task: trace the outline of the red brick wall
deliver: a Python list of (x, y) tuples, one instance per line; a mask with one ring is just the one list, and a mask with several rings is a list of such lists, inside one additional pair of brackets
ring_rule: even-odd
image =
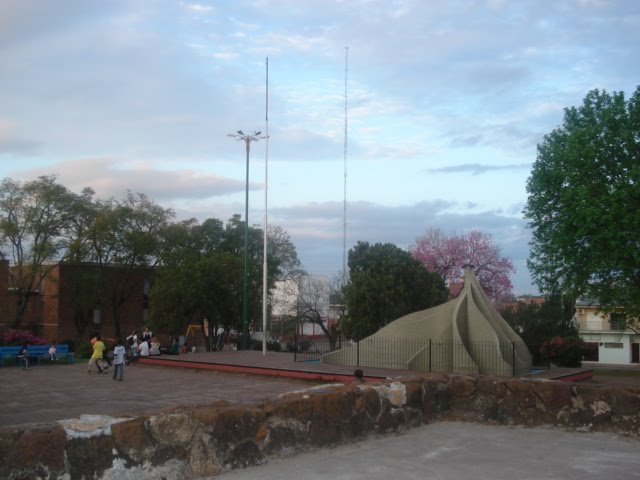
[[(17, 298), (15, 294), (8, 289), (11, 287), (9, 280), (9, 264), (5, 261), (0, 261), (0, 328), (10, 328), (15, 320), (17, 303)], [(34, 329), (37, 334), (41, 324), (42, 314), (42, 305), (38, 295), (34, 295), (30, 300), (25, 314), (22, 329)]]
[[(31, 299), (21, 328), (33, 330), (53, 341), (75, 340), (78, 335), (74, 320), (74, 284), (77, 280), (78, 273), (95, 270), (99, 267), (86, 264), (80, 266), (62, 263), (55, 266), (51, 272), (41, 284), (42, 290), (39, 294)], [(133, 328), (142, 329), (145, 304), (144, 283), (150, 272), (141, 269), (130, 273), (116, 267), (105, 268), (106, 281), (106, 290), (122, 281), (123, 275), (127, 275), (129, 279), (126, 289), (128, 299), (118, 310), (121, 326), (121, 335), (126, 336)], [(0, 328), (10, 326), (15, 318), (15, 297), (8, 289), (8, 264), (0, 261)], [(108, 294), (102, 305), (96, 304), (95, 308), (100, 309), (100, 320), (99, 329), (94, 328), (94, 324), (90, 321), (82, 337), (89, 338), (98, 331), (104, 338), (115, 338), (115, 327), (112, 309)], [(87, 305), (85, 314), (89, 314), (90, 309)]]

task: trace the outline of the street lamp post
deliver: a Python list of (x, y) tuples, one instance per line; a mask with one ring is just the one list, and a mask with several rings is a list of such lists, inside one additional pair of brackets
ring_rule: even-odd
[(235, 134), (228, 134), (229, 137), (235, 138), (239, 141), (245, 142), (246, 150), (246, 178), (245, 201), (245, 214), (244, 237), (244, 258), (243, 281), (243, 308), (242, 313), (243, 349), (247, 350), (249, 345), (248, 326), (248, 238), (249, 228), (248, 217), (249, 195), (249, 168), (250, 146), (252, 142), (256, 142), (263, 138), (260, 131), (256, 131), (252, 134), (245, 134), (240, 130)]

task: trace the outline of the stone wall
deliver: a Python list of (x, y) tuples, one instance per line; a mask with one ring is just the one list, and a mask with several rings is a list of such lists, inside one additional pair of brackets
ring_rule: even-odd
[(205, 406), (175, 408), (158, 413), (131, 418), (89, 416), (31, 428), (11, 428), (0, 431), (0, 478), (14, 479), (41, 478), (90, 479), (184, 479), (208, 477), (233, 469), (262, 464), (273, 458), (293, 455), (300, 451), (357, 441), (373, 434), (383, 434), (441, 420), (478, 422), (507, 425), (550, 426), (579, 431), (606, 431), (640, 438), (640, 390), (603, 387), (551, 381), (527, 380), (498, 377), (437, 374), (427, 374), (397, 381), (325, 385), (287, 394), (274, 401), (248, 406), (241, 406), (220, 402)]

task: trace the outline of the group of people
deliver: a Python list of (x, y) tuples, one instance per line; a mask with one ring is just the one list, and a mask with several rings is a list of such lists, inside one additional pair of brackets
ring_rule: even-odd
[(116, 342), (116, 346), (113, 351), (113, 361), (112, 363), (107, 355), (106, 347), (100, 336), (94, 337), (91, 341), (93, 350), (88, 367), (88, 371), (90, 374), (94, 365), (99, 373), (107, 373), (107, 369), (113, 365), (113, 379), (121, 381), (123, 377), (123, 373), (124, 365), (129, 365), (140, 358), (150, 356), (159, 355), (163, 353), (177, 355), (182, 352), (178, 338), (173, 338), (171, 347), (168, 349), (162, 349), (158, 340), (146, 326), (139, 337), (135, 328), (123, 343), (119, 338)]
[[(94, 366), (98, 373), (106, 374), (109, 367), (113, 367), (113, 380), (123, 381), (124, 364), (128, 365), (142, 357), (158, 355), (163, 353), (177, 355), (181, 353), (191, 353), (192, 349), (188, 344), (180, 345), (178, 338), (173, 338), (170, 349), (162, 349), (158, 340), (146, 326), (139, 338), (135, 328), (124, 343), (121, 339), (115, 340), (116, 345), (113, 350), (112, 361), (107, 354), (107, 348), (101, 336), (97, 335), (91, 339), (92, 353), (88, 365), (88, 373), (91, 373)], [(24, 343), (18, 354), (18, 358), (24, 369), (30, 369), (30, 356), (28, 350), (29, 343)], [(55, 345), (51, 344), (48, 351), (48, 357), (51, 362), (57, 361), (58, 357)], [(106, 340), (114, 341), (114, 339), (106, 338)], [(125, 342), (129, 350), (128, 356)]]
[[(28, 351), (29, 343), (25, 342), (21, 348), (18, 354), (18, 359), (24, 370), (25, 369), (30, 369), (30, 356)], [(54, 344), (51, 344), (48, 351), (48, 357), (50, 362), (58, 361), (57, 350)]]
[(90, 374), (94, 365), (99, 373), (106, 373), (109, 367), (113, 366), (113, 380), (122, 381), (123, 377), (124, 364), (128, 365), (139, 358), (151, 355), (160, 355), (160, 344), (149, 329), (146, 326), (139, 340), (136, 329), (126, 338), (126, 343), (129, 347), (129, 355), (127, 358), (127, 350), (121, 339), (117, 339), (113, 352), (113, 361), (110, 360), (107, 354), (105, 345), (101, 336), (94, 337), (91, 341), (93, 350), (88, 367), (88, 372)]
[(113, 361), (112, 363), (106, 354), (106, 346), (102, 340), (102, 336), (98, 335), (91, 340), (93, 351), (88, 364), (88, 373), (91, 373), (92, 367), (94, 364), (98, 372), (106, 374), (109, 367), (113, 365), (113, 380), (123, 381), (123, 370), (126, 352), (121, 340), (118, 339), (113, 351)]

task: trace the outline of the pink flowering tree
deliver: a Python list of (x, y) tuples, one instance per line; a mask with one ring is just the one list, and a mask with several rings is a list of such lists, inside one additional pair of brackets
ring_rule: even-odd
[(513, 264), (508, 258), (501, 256), (499, 247), (491, 235), (475, 230), (466, 233), (448, 235), (437, 228), (429, 228), (424, 235), (418, 237), (409, 250), (413, 257), (418, 260), (430, 271), (438, 273), (443, 277), (449, 286), (452, 295), (457, 295), (462, 287), (463, 269), (464, 265), (471, 265), (480, 283), (497, 308), (502, 307), (512, 295), (512, 285), (510, 277), (515, 271)]

